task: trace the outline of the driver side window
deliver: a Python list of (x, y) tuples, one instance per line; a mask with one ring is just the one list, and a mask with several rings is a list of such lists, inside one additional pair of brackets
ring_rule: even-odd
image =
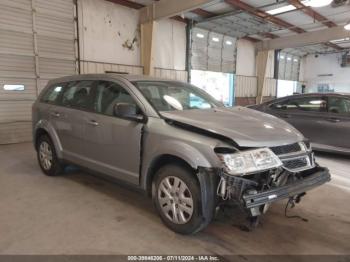
[(110, 116), (114, 116), (114, 107), (119, 103), (126, 103), (135, 105), (137, 107), (136, 103), (130, 94), (121, 86), (116, 83), (112, 82), (104, 81), (100, 81), (97, 86), (96, 94), (95, 107), (95, 111), (98, 113)]

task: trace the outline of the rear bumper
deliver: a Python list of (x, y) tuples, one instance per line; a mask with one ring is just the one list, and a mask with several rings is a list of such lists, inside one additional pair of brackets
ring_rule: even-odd
[(250, 208), (258, 207), (265, 204), (270, 203), (291, 197), (298, 195), (321, 185), (331, 180), (331, 176), (328, 169), (321, 167), (317, 167), (315, 173), (289, 184), (273, 189), (256, 193), (257, 194), (243, 194), (244, 207), (251, 209)]

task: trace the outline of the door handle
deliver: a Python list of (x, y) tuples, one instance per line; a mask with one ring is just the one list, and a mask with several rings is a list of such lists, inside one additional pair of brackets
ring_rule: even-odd
[(99, 123), (97, 121), (93, 120), (91, 120), (87, 121), (88, 124), (94, 126), (99, 126)]
[(336, 123), (340, 122), (340, 119), (334, 118), (328, 118), (327, 121)]
[(60, 113), (58, 112), (51, 112), (51, 116), (59, 118), (57, 117), (60, 117)]

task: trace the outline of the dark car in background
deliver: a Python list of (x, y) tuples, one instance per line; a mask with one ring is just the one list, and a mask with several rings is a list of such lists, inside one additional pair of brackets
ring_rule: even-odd
[(258, 105), (249, 106), (249, 108), (264, 112), (278, 117), (288, 122), (305, 135), (304, 136), (310, 140), (314, 149), (322, 151), (335, 152), (350, 154), (350, 94), (342, 94), (330, 93), (328, 94), (314, 93), (289, 96), (277, 99)]

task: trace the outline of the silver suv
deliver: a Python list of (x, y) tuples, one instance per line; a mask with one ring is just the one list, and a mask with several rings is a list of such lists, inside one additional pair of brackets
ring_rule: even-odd
[(330, 175), (327, 169), (316, 165), (309, 143), (296, 129), (276, 117), (243, 107), (226, 108), (202, 90), (186, 83), (162, 80), (140, 76), (109, 74), (101, 75), (80, 75), (51, 80), (33, 105), (33, 127), (34, 143), (41, 169), (46, 175), (53, 176), (62, 173), (66, 164), (70, 163), (131, 184), (144, 190), (153, 200), (160, 217), (166, 226), (179, 233), (186, 234), (197, 232), (209, 224), (218, 206), (223, 203), (234, 202), (243, 207), (251, 217), (257, 217), (266, 212), (271, 203), (283, 199), (298, 200), (309, 190), (330, 180)]

